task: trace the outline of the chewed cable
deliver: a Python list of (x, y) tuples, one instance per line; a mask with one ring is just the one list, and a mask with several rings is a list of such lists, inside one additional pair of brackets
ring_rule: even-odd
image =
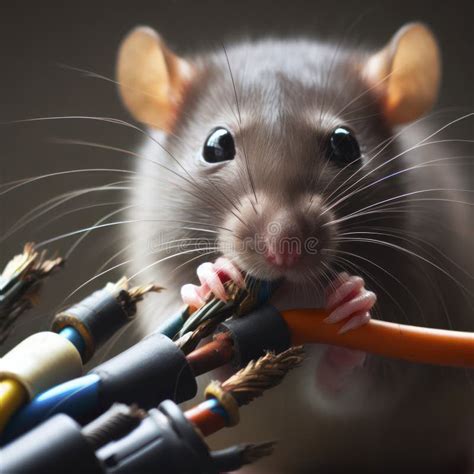
[[(120, 328), (132, 320), (137, 310), (137, 304), (147, 293), (160, 291), (162, 287), (152, 284), (129, 288), (128, 281), (124, 276), (116, 283), (109, 283), (101, 290), (95, 292), (77, 304), (57, 315), (54, 319), (52, 330), (34, 334), (21, 342), (0, 359), (0, 433), (12, 416), (20, 407), (48, 389), (61, 383), (82, 376), (83, 364), (90, 359), (96, 350)], [(11, 276), (25, 274), (25, 268), (29, 269), (30, 276), (34, 267), (32, 263), (37, 257), (25, 254), (12, 260), (11, 268), (5, 273)], [(44, 267), (45, 263), (42, 259), (43, 272), (59, 263), (52, 261)]]
[(37, 251), (33, 243), (26, 243), (22, 253), (12, 258), (5, 267), (0, 276), (0, 344), (4, 342), (10, 334), (13, 328), (15, 323), (22, 313), (33, 305), (38, 299), (38, 294), (43, 280), (60, 268), (64, 264), (64, 260), (60, 257), (46, 258), (47, 254), (46, 251)]

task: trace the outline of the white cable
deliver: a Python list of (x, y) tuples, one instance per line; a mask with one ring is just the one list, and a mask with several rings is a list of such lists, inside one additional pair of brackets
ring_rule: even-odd
[(0, 380), (8, 378), (16, 380), (22, 384), (28, 392), (30, 399), (47, 389), (58, 384), (82, 375), (82, 359), (76, 347), (67, 339), (53, 332), (41, 332), (33, 335), (24, 340), (7, 353), (0, 361)]

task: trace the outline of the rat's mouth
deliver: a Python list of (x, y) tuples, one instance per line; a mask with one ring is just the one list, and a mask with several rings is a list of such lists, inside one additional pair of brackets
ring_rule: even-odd
[(284, 279), (294, 283), (303, 283), (320, 275), (324, 266), (321, 255), (308, 255), (307, 253), (298, 251), (277, 253), (266, 248), (263, 252), (252, 250), (244, 252), (239, 252), (231, 254), (223, 254), (228, 258), (232, 259), (243, 272), (257, 279), (264, 280), (271, 280)]

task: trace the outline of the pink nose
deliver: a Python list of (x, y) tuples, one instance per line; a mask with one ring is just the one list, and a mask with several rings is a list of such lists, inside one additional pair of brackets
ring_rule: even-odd
[(295, 242), (293, 245), (282, 241), (275, 246), (271, 246), (267, 247), (265, 254), (265, 258), (269, 263), (278, 267), (291, 267), (300, 259), (301, 255), (301, 250)]

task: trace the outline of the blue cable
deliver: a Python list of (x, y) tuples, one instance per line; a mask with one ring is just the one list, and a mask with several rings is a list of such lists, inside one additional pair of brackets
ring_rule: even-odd
[[(38, 395), (12, 418), (1, 437), (1, 442), (5, 443), (17, 437), (57, 413), (64, 413), (79, 421), (84, 417), (89, 417), (94, 413), (100, 414), (99, 409), (99, 399), (100, 377), (96, 374), (90, 374), (58, 385)], [(171, 338), (176, 334), (183, 325), (185, 312), (181, 311), (163, 323), (156, 332)], [(85, 348), (84, 340), (78, 331), (71, 326), (67, 326), (58, 333), (71, 341), (82, 355)]]
[(172, 339), (174, 338), (176, 334), (180, 331), (184, 323), (187, 312), (187, 308), (179, 312), (166, 320), (156, 329), (155, 333), (160, 333)]
[(48, 418), (58, 413), (64, 413), (79, 421), (84, 417), (89, 417), (92, 413), (99, 412), (99, 400), (100, 378), (98, 374), (89, 374), (56, 386), (36, 396), (33, 400), (14, 415), (2, 435), (1, 440), (3, 444), (19, 436)]
[(82, 359), (85, 352), (86, 347), (85, 342), (82, 336), (74, 327), (70, 326), (65, 326), (58, 334), (62, 336), (69, 340), (76, 348), (80, 354)]
[[(83, 418), (90, 418), (91, 414), (99, 413), (99, 401), (100, 377), (96, 374), (90, 374), (58, 385), (38, 395), (12, 418), (0, 440), (4, 443), (22, 434), (43, 421), (57, 413), (64, 413), (79, 421)], [(182, 327), (186, 318), (187, 309), (179, 312), (164, 322), (155, 332), (160, 333), (173, 339)], [(85, 343), (79, 332), (71, 326), (67, 326), (58, 333), (71, 341), (82, 355), (85, 349)], [(257, 306), (267, 302), (279, 282), (266, 282), (260, 281), (257, 297)], [(211, 406), (216, 404), (210, 401)], [(255, 280), (250, 284), (256, 284)], [(216, 405), (213, 409), (219, 409)]]

